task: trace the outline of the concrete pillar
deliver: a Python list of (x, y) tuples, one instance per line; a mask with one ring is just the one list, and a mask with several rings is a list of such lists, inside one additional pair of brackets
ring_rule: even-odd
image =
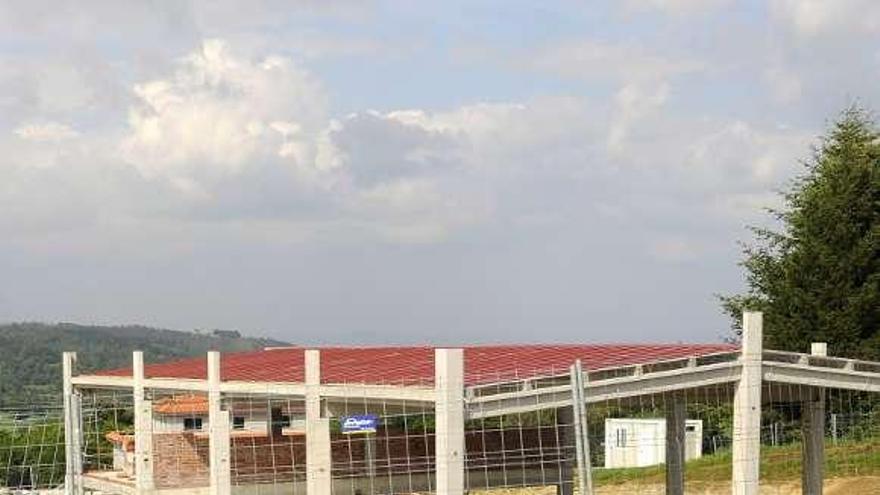
[(306, 459), (307, 495), (330, 495), (332, 484), (331, 470), (332, 466), (331, 444), (329, 423), (329, 419), (322, 417), (320, 390), (321, 379), (320, 354), (319, 350), (305, 350), (305, 377), (306, 395), (305, 399), (306, 417)]
[(762, 386), (762, 312), (744, 312), (743, 317), (743, 329), (740, 361), (742, 365), (741, 377), (736, 386), (733, 410), (733, 463), (732, 494), (737, 495), (759, 495), (760, 461), (761, 398)]
[(209, 443), (210, 495), (229, 495), (231, 491), (230, 440), (229, 412), (222, 409), (220, 385), (221, 379), (220, 353), (216, 351), (209, 351), (207, 356), (208, 366), (208, 401), (209, 423)]
[[(821, 495), (823, 491), (824, 465), (825, 413), (826, 390), (821, 387), (805, 387), (806, 397), (803, 402), (802, 419), (803, 452), (802, 475), (802, 494), (807, 495)], [(811, 354), (815, 356), (827, 356), (827, 345), (823, 343), (812, 343)]]
[(82, 475), (83, 471), (82, 458), (82, 444), (81, 403), (79, 394), (75, 389), (72, 382), (75, 371), (77, 357), (75, 352), (64, 352), (62, 365), (63, 373), (63, 398), (64, 420), (65, 452), (65, 474), (64, 491), (65, 495), (83, 495)]
[(435, 349), (435, 409), (436, 423), (435, 436), (436, 458), (436, 479), (437, 495), (463, 495), (465, 488), (464, 396), (464, 362), (462, 349)]
[(570, 369), (570, 379), (572, 386), (572, 409), (577, 465), (578, 494), (589, 495), (593, 494), (592, 485), (590, 450), (586, 410), (586, 402), (584, 394), (585, 384), (585, 378), (581, 361), (577, 359)]
[(141, 494), (150, 493), (155, 487), (153, 473), (152, 411), (152, 401), (146, 400), (144, 381), (145, 377), (143, 355), (142, 351), (133, 351), (133, 388), (134, 410), (135, 470), (135, 479), (136, 493)]
[(666, 495), (684, 495), (684, 479), (686, 452), (686, 405), (683, 394), (679, 392), (669, 394), (666, 399)]

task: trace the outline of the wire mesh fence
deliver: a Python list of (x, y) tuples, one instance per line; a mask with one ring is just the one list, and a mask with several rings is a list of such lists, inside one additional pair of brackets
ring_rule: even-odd
[[(718, 494), (731, 492), (736, 384), (731, 382), (658, 393), (632, 393), (604, 399), (591, 396), (587, 385), (582, 417), (572, 405), (572, 370), (552, 369), (465, 377), (463, 451), (465, 489), (472, 494), (526, 495), (583, 493), (583, 479), (589, 477), (596, 495), (667, 493), (670, 462), (681, 462), (686, 494)], [(149, 417), (138, 437), (132, 389), (78, 389), (85, 488), (104, 493), (133, 493), (137, 486), (136, 438), (148, 438), (151, 458), (150, 482), (155, 490), (208, 490), (211, 480), (211, 397), (204, 391), (145, 389)], [(329, 481), (333, 495), (435, 493), (437, 417), (433, 401), (397, 392), (409, 388), (430, 392), (431, 383), (345, 383), (320, 399), (320, 415), (328, 422)], [(821, 425), (822, 465), (827, 487), (851, 483), (847, 493), (880, 493), (880, 394), (836, 389), (819, 390), (808, 385), (765, 383), (762, 391), (760, 469), (761, 493), (783, 495), (800, 492), (812, 425)], [(230, 484), (234, 495), (307, 494), (307, 396), (277, 391), (268, 383), (249, 392), (222, 393), (219, 403), (228, 432)], [(0, 409), (0, 491), (21, 492), (58, 489), (64, 483), (65, 453), (63, 409), (58, 405)], [(680, 438), (678, 447), (670, 447), (671, 438)], [(503, 407), (488, 405), (503, 399)]]
[(50, 403), (45, 405), (6, 406), (0, 409), (0, 491), (4, 490), (17, 492), (53, 489), (63, 484), (65, 471), (63, 415), (60, 405)]

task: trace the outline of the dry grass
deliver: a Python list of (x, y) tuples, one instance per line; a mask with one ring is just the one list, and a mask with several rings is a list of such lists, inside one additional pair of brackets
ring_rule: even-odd
[[(868, 476), (830, 479), (825, 482), (825, 495), (873, 495), (880, 494), (880, 477)], [(595, 495), (660, 495), (665, 494), (665, 488), (663, 484), (634, 482), (607, 486), (597, 487)], [(556, 495), (556, 487), (511, 488), (470, 491), (470, 495)], [(690, 495), (727, 495), (731, 493), (730, 482), (697, 482), (687, 484), (686, 493)], [(761, 492), (774, 495), (802, 495), (800, 482), (789, 482), (780, 482), (762, 483)]]

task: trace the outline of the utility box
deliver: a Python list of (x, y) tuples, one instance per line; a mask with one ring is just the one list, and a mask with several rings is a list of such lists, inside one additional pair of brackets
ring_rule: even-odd
[[(646, 467), (665, 463), (666, 449), (666, 418), (633, 419), (625, 418), (608, 418), (605, 422), (605, 468), (616, 468)], [(685, 452), (686, 460), (696, 459), (702, 456), (702, 450), (703, 424), (702, 420), (686, 420), (685, 427)]]

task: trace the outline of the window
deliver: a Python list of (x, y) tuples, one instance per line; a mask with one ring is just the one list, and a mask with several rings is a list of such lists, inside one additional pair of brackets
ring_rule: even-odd
[(289, 428), (291, 423), (290, 416), (286, 414), (282, 414), (281, 408), (271, 408), (271, 425), (273, 432), (280, 432), (284, 428)]
[(184, 418), (184, 430), (189, 431), (202, 430), (202, 417), (193, 417), (191, 418)]
[(245, 427), (245, 418), (242, 416), (235, 416), (234, 418), (233, 416), (232, 427), (235, 430), (243, 430)]
[(627, 443), (627, 430), (619, 427), (616, 431), (616, 439), (615, 446), (621, 448), (625, 448)]
[(291, 420), (289, 415), (281, 415), (278, 419), (277, 421), (277, 425), (282, 428), (289, 428), (291, 423)]

